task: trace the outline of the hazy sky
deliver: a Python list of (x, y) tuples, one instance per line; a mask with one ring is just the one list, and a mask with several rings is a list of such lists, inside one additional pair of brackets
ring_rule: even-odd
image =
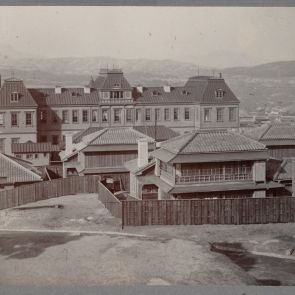
[(19, 53), (26, 55), (42, 57), (79, 56), (108, 56), (124, 58), (172, 59), (182, 61), (192, 62), (196, 64), (212, 66), (228, 66), (254, 64), (280, 60), (288, 60), (295, 59), (295, 8), (205, 8), (199, 7), (193, 8), (147, 7), (4, 7), (0, 7), (0, 52), (11, 55)]

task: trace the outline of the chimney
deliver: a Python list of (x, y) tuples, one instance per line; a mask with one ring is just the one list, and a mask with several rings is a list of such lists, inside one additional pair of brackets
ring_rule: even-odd
[(65, 137), (65, 155), (68, 155), (72, 153), (73, 149), (73, 145), (72, 134), (68, 133), (70, 134), (66, 134)]
[(92, 89), (88, 86), (84, 86), (84, 94), (90, 94), (91, 90)]
[(137, 86), (136, 88), (138, 92), (143, 93), (143, 86)]
[(164, 86), (164, 90), (166, 93), (170, 93), (171, 91), (171, 87), (169, 85), (165, 85), (167, 86)]
[(5, 154), (10, 155), (12, 155), (12, 140), (8, 139), (4, 140), (4, 148)]
[(62, 90), (62, 87), (60, 86), (56, 86), (55, 89), (55, 94), (61, 94)]
[(146, 138), (142, 138), (138, 140), (138, 159), (137, 163), (138, 167), (142, 167), (148, 164), (148, 142)]

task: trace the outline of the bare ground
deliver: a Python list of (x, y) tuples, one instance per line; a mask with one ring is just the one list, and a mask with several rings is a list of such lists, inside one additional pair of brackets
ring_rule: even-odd
[[(229, 259), (221, 254), (210, 251), (210, 243), (215, 242), (240, 243), (244, 248), (253, 251), (261, 251), (285, 254), (289, 254), (290, 249), (295, 248), (295, 224), (280, 224), (227, 226), (229, 225), (177, 226), (128, 227), (122, 231), (120, 221), (113, 217), (109, 213), (98, 200), (96, 194), (86, 194), (82, 195), (68, 196), (28, 204), (24, 207), (62, 205), (62, 208), (41, 208), (22, 210), (9, 209), (0, 211), (0, 229), (65, 230), (70, 233), (30, 233), (0, 232), (0, 283), (27, 284), (41, 284), (65, 285), (69, 284), (90, 285), (113, 284), (137, 284), (160, 285), (177, 284), (200, 285), (215, 284), (230, 285), (243, 284), (249, 285), (256, 284), (255, 280)], [(136, 237), (116, 236), (92, 234), (80, 234), (70, 231), (110, 231), (120, 233), (142, 234), (144, 238)]]

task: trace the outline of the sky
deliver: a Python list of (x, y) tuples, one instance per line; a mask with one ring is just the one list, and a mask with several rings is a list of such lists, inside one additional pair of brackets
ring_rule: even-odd
[(170, 59), (212, 67), (221, 67), (257, 64), (285, 60), (295, 60), (295, 40), (294, 36), (295, 20), (295, 8), (274, 8), (202, 7), (0, 7), (0, 53), (12, 56), (25, 57), (74, 57), (107, 56), (118, 58)]

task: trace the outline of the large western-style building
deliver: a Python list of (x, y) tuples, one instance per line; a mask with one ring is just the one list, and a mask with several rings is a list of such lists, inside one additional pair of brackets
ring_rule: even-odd
[(185, 85), (178, 87), (169, 86), (157, 87), (131, 86), (120, 69), (112, 70), (102, 70), (96, 80), (91, 80), (88, 86), (82, 87), (67, 87), (57, 86), (53, 88), (33, 88), (27, 89), (23, 82), (17, 78), (6, 79), (1, 87), (0, 94), (0, 150), (11, 153), (9, 147), (11, 143), (25, 142), (29, 140), (35, 142), (49, 142), (53, 144), (59, 144), (64, 141), (67, 134), (81, 131), (93, 127), (99, 127), (103, 128), (112, 127), (152, 126), (163, 125), (181, 133), (196, 129), (229, 128), (239, 128), (239, 101), (225, 82), (222, 77), (196, 76), (189, 78)]
[(34, 98), (21, 80), (13, 78), (9, 79), (6, 79), (0, 89), (0, 152), (4, 152), (8, 154), (12, 154), (11, 149), (11, 145), (15, 143), (23, 143), (28, 141), (37, 142), (37, 115), (38, 105)]
[[(149, 161), (146, 143), (145, 151), (138, 154), (145, 155), (144, 159), (139, 158), (128, 162), (124, 165), (130, 172), (130, 195), (140, 199), (180, 199), (203, 198), (222, 198), (263, 197), (276, 195), (276, 190), (280, 190), (283, 185), (266, 179), (266, 162), (268, 155), (265, 145), (241, 135), (223, 130), (203, 130), (201, 131), (193, 131), (166, 141), (162, 143), (160, 148), (151, 153), (154, 159)], [(144, 146), (142, 142), (140, 148)]]

